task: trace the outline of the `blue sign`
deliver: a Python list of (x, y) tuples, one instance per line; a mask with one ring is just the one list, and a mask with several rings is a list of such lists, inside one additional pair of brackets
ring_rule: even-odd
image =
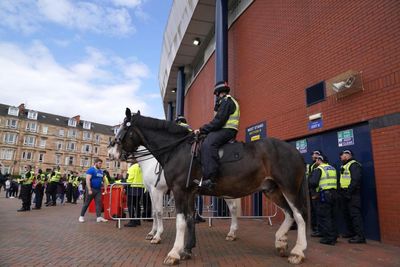
[(309, 130), (313, 130), (315, 129), (322, 128), (323, 124), (322, 121), (322, 119), (317, 119), (319, 120), (310, 121), (308, 124), (308, 126)]
[(265, 121), (248, 127), (246, 129), (246, 142), (250, 142), (266, 138), (266, 123)]

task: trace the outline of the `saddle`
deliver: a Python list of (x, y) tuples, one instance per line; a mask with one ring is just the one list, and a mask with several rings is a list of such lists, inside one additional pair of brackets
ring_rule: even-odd
[[(225, 144), (218, 150), (219, 160), (220, 163), (232, 162), (237, 161), (243, 158), (243, 142), (239, 142), (234, 139), (232, 139)], [(198, 157), (201, 152), (201, 147), (205, 137), (201, 136), (198, 140), (193, 142), (192, 145), (191, 153), (196, 157)]]

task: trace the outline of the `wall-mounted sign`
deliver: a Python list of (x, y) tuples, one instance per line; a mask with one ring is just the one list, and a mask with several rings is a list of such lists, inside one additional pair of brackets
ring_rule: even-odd
[(258, 140), (266, 138), (266, 122), (264, 121), (248, 127), (246, 129), (246, 142), (249, 142)]
[(296, 143), (296, 148), (299, 152), (303, 154), (306, 153), (307, 153), (307, 140), (305, 139), (301, 139), (303, 140), (297, 140)]
[(354, 138), (353, 129), (350, 129), (346, 130), (337, 132), (338, 140), (338, 146), (341, 147), (347, 146), (354, 145)]
[(308, 125), (309, 130), (313, 130), (315, 129), (322, 128), (323, 125), (322, 120), (323, 119), (317, 119), (319, 120), (314, 120), (309, 122)]

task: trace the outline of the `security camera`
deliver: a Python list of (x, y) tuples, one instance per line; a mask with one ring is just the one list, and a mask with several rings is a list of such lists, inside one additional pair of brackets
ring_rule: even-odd
[(355, 80), (355, 76), (352, 76), (347, 79), (348, 80), (338, 82), (336, 83), (332, 83), (332, 89), (336, 92), (342, 91), (346, 89), (351, 87), (353, 84)]

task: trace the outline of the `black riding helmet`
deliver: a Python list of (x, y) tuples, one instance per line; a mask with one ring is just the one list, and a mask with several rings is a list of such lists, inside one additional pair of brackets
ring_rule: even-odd
[(228, 93), (230, 92), (230, 88), (227, 82), (223, 82), (219, 83), (215, 86), (214, 91), (214, 95), (218, 96), (219, 94), (223, 92)]

